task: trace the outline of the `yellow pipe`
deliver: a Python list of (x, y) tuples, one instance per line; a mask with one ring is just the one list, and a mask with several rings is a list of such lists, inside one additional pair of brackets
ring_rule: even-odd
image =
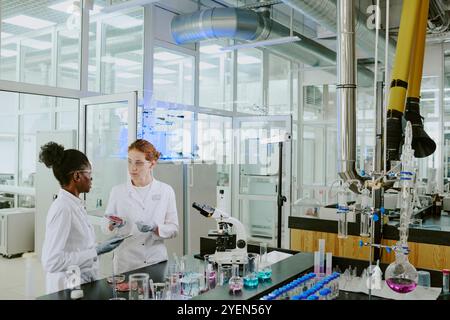
[(418, 23), (421, 0), (404, 0), (403, 2), (402, 13), (396, 51), (389, 98), (388, 107), (388, 112), (395, 110), (403, 114), (405, 107), (405, 101), (407, 90), (412, 50), (415, 38), (415, 25)]
[(422, 76), (426, 36), (428, 15), (429, 5), (429, 0), (422, 0), (419, 15), (419, 21), (417, 26), (416, 35), (417, 35), (412, 57), (410, 69), (408, 90), (407, 97), (419, 99), (420, 97), (420, 92)]

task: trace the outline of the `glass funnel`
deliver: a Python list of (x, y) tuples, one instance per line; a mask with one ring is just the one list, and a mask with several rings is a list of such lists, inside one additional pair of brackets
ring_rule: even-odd
[(389, 288), (398, 293), (407, 293), (412, 291), (416, 288), (418, 279), (418, 273), (415, 267), (409, 262), (407, 254), (403, 252), (399, 252), (395, 251), (396, 257), (394, 262), (390, 264), (386, 270), (385, 275), (386, 283), (389, 287)]

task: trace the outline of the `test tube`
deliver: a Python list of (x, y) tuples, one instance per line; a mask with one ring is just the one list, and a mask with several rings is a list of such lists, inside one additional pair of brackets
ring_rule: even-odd
[(325, 272), (325, 239), (319, 239), (319, 243), (320, 261), (319, 276), (322, 276)]
[(364, 189), (361, 194), (361, 204), (360, 225), (360, 236), (362, 237), (366, 237), (370, 236), (369, 230), (370, 226), (370, 216), (367, 210), (370, 210), (370, 203), (372, 199), (370, 197), (370, 192), (368, 189)]
[(326, 255), (326, 274), (327, 276), (331, 274), (332, 272), (332, 254), (331, 252), (327, 252)]
[(337, 195), (338, 205), (337, 209), (338, 219), (338, 238), (347, 238), (348, 235), (347, 230), (347, 214), (349, 210), (347, 202), (346, 188), (349, 187), (344, 184), (340, 187)]
[(319, 274), (320, 272), (320, 251), (315, 251), (314, 254), (314, 272), (315, 274)]
[(347, 238), (348, 234), (347, 229), (347, 212), (343, 211), (342, 212), (338, 212), (338, 219), (339, 217), (338, 224), (338, 238)]
[(369, 231), (370, 229), (370, 217), (369, 213), (365, 212), (361, 212), (360, 217), (360, 236), (363, 237), (369, 237), (370, 235)]

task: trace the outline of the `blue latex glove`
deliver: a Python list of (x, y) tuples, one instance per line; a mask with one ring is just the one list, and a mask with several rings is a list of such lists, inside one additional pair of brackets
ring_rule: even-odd
[(144, 224), (144, 222), (142, 221), (138, 221), (137, 220), (136, 225), (139, 231), (144, 233), (156, 230), (157, 226), (158, 225), (154, 222), (149, 223), (151, 224)]
[(113, 250), (117, 247), (122, 243), (124, 239), (121, 237), (113, 237), (101, 243), (96, 246), (97, 255), (101, 255), (105, 253), (109, 252)]

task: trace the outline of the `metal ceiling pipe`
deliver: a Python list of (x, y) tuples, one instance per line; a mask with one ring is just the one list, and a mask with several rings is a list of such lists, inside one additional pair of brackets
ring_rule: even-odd
[[(173, 39), (179, 44), (196, 42), (209, 39), (224, 38), (242, 40), (264, 40), (282, 37), (289, 36), (291, 30), (287, 27), (269, 18), (269, 12), (257, 13), (251, 10), (234, 8), (214, 8), (174, 17), (171, 23)], [(292, 36), (297, 36), (302, 40), (294, 43), (271, 46), (270, 50), (279, 54), (301, 61), (306, 64), (312, 66), (331, 66), (336, 64), (336, 52), (299, 33), (294, 31)], [(373, 72), (366, 68), (361, 67), (358, 69), (359, 83), (365, 86), (370, 86), (373, 80)]]
[[(337, 6), (333, 0), (282, 0), (282, 2), (297, 11), (310, 18), (322, 26), (333, 32), (337, 32), (336, 19)], [(358, 24), (356, 30), (356, 43), (359, 48), (370, 55), (373, 55), (375, 51), (375, 29), (371, 30), (367, 25), (367, 22), (364, 15), (358, 15), (354, 17)], [(384, 64), (386, 45), (384, 35), (379, 34), (380, 39), (378, 45), (378, 57)], [(394, 58), (396, 45), (394, 40), (390, 39), (389, 42), (389, 64), (391, 64)]]
[(232, 8), (213, 8), (195, 12), (190, 14), (179, 15), (173, 18), (171, 24), (172, 35), (177, 44), (196, 42), (207, 39), (220, 38), (230, 38), (240, 40), (266, 40), (270, 33), (271, 25), (271, 19), (266, 15), (257, 13), (251, 10)]
[(429, 6), (429, 13), (427, 27), (428, 31), (435, 33), (441, 33), (447, 31), (450, 26), (450, 18), (445, 9), (445, 5), (442, 2), (442, 0), (431, 0)]
[(338, 105), (338, 171), (341, 178), (345, 180), (363, 180), (356, 170), (356, 64), (355, 41), (355, 13), (354, 0), (338, 0), (338, 30), (337, 34), (338, 40), (337, 63), (338, 83), (336, 89), (337, 93)]

